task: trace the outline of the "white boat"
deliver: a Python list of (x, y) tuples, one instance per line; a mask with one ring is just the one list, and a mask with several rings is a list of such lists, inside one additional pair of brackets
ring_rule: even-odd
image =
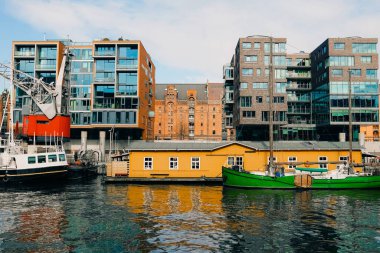
[(68, 164), (65, 152), (62, 146), (37, 147), (31, 146), (26, 150), (19, 144), (15, 142), (0, 146), (5, 150), (0, 155), (0, 184), (15, 182), (31, 182), (44, 180), (48, 180), (65, 177), (67, 173)]

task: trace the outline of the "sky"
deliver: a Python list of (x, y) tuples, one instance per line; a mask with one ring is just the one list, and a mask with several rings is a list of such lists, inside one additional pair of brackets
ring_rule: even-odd
[(267, 35), (277, 37), (284, 37), (288, 39), (287, 52), (311, 51), (329, 37), (363, 36), (380, 38), (380, 1), (375, 0), (224, 0), (82, 0), (0, 0), (0, 62), (9, 62), (11, 50), (11, 41), (16, 40), (43, 40), (44, 36), (49, 39), (69, 38), (77, 42), (90, 41), (103, 38), (117, 39), (121, 36), (125, 39), (140, 39), (151, 56), (156, 67), (156, 83), (167, 83), (222, 82), (223, 65), (230, 61), (239, 38), (254, 35)]

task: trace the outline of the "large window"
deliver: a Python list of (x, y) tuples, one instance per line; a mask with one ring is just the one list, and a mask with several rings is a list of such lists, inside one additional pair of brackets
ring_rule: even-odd
[(244, 56), (244, 61), (247, 62), (257, 62), (257, 55), (248, 55)]
[(178, 157), (170, 157), (169, 160), (169, 169), (177, 170), (178, 168)]
[(28, 164), (35, 164), (36, 162), (36, 157), (34, 156), (30, 157), (28, 157)]
[(114, 82), (115, 76), (115, 60), (97, 60), (96, 63), (96, 82)]
[(230, 156), (228, 157), (227, 158), (227, 164), (230, 166), (238, 166), (239, 168), (243, 168), (243, 157), (241, 156)]
[(376, 43), (353, 43), (352, 45), (352, 49), (353, 53), (376, 53)]
[(247, 89), (248, 87), (248, 83), (244, 82), (243, 82), (241, 83), (240, 84), (240, 89)]
[(144, 170), (152, 170), (153, 168), (153, 158), (151, 157), (145, 157), (144, 160)]
[(327, 62), (326, 66), (354, 66), (354, 57), (348, 56), (330, 56), (327, 60)]
[[(352, 82), (351, 85), (353, 94), (372, 94), (370, 93), (377, 94), (378, 92), (378, 86), (377, 82)], [(330, 94), (347, 94), (349, 93), (349, 89), (348, 82), (330, 82)]]
[(338, 43), (334, 43), (334, 49), (337, 50), (344, 50), (345, 48), (345, 43), (344, 43), (336, 42)]
[(361, 56), (361, 62), (364, 63), (372, 63), (372, 56)]
[(241, 96), (240, 99), (240, 106), (243, 107), (251, 107), (252, 105), (252, 97), (250, 96)]
[(111, 45), (103, 45), (105, 46), (101, 45), (103, 46), (96, 46), (95, 51), (95, 55), (102, 56), (114, 56), (115, 54), (115, 46)]
[(195, 169), (199, 170), (200, 168), (200, 157), (192, 157), (191, 160), (191, 169)]
[(268, 83), (260, 83), (256, 82), (252, 84), (253, 89), (268, 89)]
[(361, 76), (361, 69), (351, 69), (351, 75), (354, 76)]
[(243, 42), (242, 44), (242, 48), (245, 49), (250, 49), (252, 45), (251, 44), (250, 42)]
[(332, 69), (332, 75), (335, 76), (339, 76), (339, 77), (343, 76), (343, 70), (341, 69)]
[(255, 118), (256, 116), (256, 112), (254, 111), (243, 111), (243, 118)]
[(369, 79), (377, 79), (377, 70), (375, 69), (367, 69), (366, 72), (366, 78)]
[(119, 95), (137, 95), (137, 72), (120, 72), (122, 73), (118, 73), (118, 83), (116, 93)]
[(42, 155), (38, 156), (38, 163), (46, 163), (46, 156), (45, 155)]
[(253, 69), (251, 68), (243, 68), (242, 71), (242, 75), (244, 76), (253, 75)]
[(57, 55), (57, 48), (55, 47), (40, 47), (39, 50), (39, 58), (42, 59), (56, 59)]
[(275, 83), (275, 93), (286, 93), (286, 89), (287, 83)]

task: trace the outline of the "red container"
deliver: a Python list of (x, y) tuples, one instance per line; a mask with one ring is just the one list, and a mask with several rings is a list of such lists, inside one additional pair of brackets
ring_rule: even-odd
[(56, 115), (53, 119), (49, 120), (45, 115), (25, 115), (23, 118), (23, 126), (22, 133), (23, 137), (31, 138), (35, 137), (39, 139), (47, 137), (54, 136), (63, 137), (65, 140), (70, 138), (70, 115)]

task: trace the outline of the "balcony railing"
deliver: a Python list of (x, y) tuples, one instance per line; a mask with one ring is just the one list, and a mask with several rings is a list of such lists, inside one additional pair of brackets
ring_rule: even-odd
[(16, 56), (24, 56), (28, 57), (35, 56), (35, 51), (15, 51), (14, 54)]
[(115, 56), (115, 51), (113, 50), (109, 50), (107, 51), (96, 51), (94, 52), (94, 56)]
[(311, 112), (311, 110), (309, 109), (292, 108), (288, 108), (288, 113), (291, 114), (310, 114)]
[(104, 77), (100, 78), (102, 77), (97, 77), (95, 80), (95, 82), (115, 82), (115, 78), (113, 77)]
[(301, 89), (306, 90), (311, 89), (311, 84), (307, 83), (306, 84), (292, 83), (288, 83), (286, 88), (289, 90), (295, 89), (293, 90)]
[(310, 98), (309, 96), (305, 97), (307, 96), (288, 96), (288, 102), (310, 102)]
[(54, 70), (56, 69), (56, 65), (44, 64), (36, 64), (36, 69), (39, 70)]
[(119, 62), (117, 65), (117, 69), (137, 69), (138, 67), (138, 61), (137, 59), (135, 60), (128, 60), (125, 62)]
[(311, 74), (309, 73), (299, 73), (291, 72), (287, 72), (287, 73), (286, 77), (289, 78), (311, 78)]

